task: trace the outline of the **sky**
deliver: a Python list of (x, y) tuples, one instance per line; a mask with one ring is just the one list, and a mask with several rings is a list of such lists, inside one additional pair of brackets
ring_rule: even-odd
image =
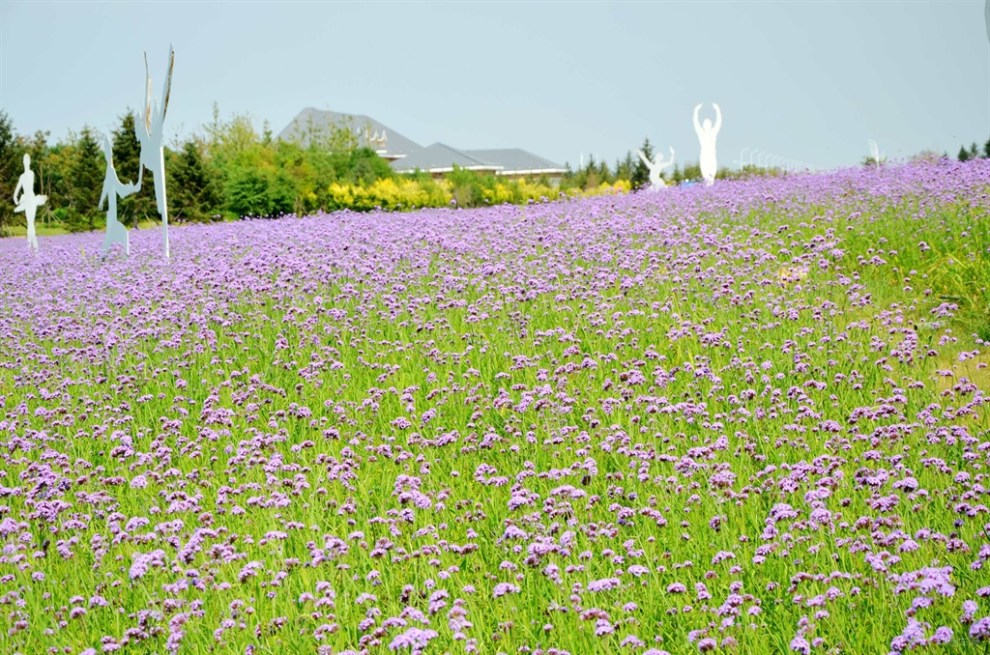
[(756, 153), (765, 163), (771, 155), (825, 169), (859, 164), (873, 139), (888, 159), (903, 159), (926, 149), (955, 155), (963, 143), (985, 143), (990, 135), (990, 15), (985, 0), (920, 2), (871, 1), (709, 2), (255, 2), (57, 2), (0, 0), (0, 105), (20, 135), (49, 130), (52, 143), (87, 125), (110, 132), (126, 109), (142, 105), (145, 79), (143, 52), (147, 53), (156, 96), (160, 91), (170, 42), (175, 48), (175, 70), (165, 132), (172, 143), (202, 132), (217, 104), (222, 118), (248, 114), (259, 130), (266, 120), (276, 135), (305, 107), (368, 115), (423, 146), (439, 141), (460, 149), (520, 147), (558, 163), (576, 165), (591, 154), (612, 164), (648, 139), (665, 153), (675, 147), (678, 162), (697, 161), (699, 145), (690, 120), (695, 104), (705, 103), (701, 117), (714, 117), (711, 103), (719, 103), (724, 117), (717, 145), (720, 165), (736, 166)]

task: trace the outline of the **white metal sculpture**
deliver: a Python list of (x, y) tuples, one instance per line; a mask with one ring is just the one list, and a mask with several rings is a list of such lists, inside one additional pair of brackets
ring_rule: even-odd
[(157, 100), (152, 97), (151, 77), (148, 71), (147, 56), (145, 52), (146, 78), (146, 100), (143, 115), (136, 116), (135, 129), (140, 145), (140, 169), (147, 168), (152, 172), (157, 208), (162, 217), (164, 238), (164, 253), (167, 260), (170, 256), (168, 229), (168, 219), (163, 146), (163, 126), (170, 95), (170, 89), (174, 64), (174, 50), (170, 44), (168, 64), (161, 98)]
[(15, 213), (24, 211), (27, 225), (27, 236), (28, 246), (37, 253), (38, 247), (35, 226), (36, 209), (47, 201), (47, 196), (34, 194), (34, 174), (30, 167), (30, 155), (26, 153), (23, 157), (24, 171), (20, 176), (14, 191), (13, 198), (15, 205)]
[(870, 151), (870, 155), (873, 159), (876, 167), (879, 168), (881, 164), (881, 154), (877, 142), (873, 140), (869, 140), (868, 144)]
[(694, 127), (699, 139), (701, 147), (700, 158), (700, 168), (706, 187), (714, 184), (717, 171), (716, 144), (716, 138), (722, 123), (722, 116), (718, 104), (712, 103), (716, 113), (716, 121), (714, 126), (710, 119), (705, 119), (703, 124), (699, 122), (698, 114), (703, 104), (698, 104), (694, 109), (693, 119)]
[(102, 209), (105, 203), (107, 204), (106, 231), (102, 251), (104, 257), (114, 243), (120, 243), (123, 247), (125, 254), (129, 254), (129, 240), (127, 228), (117, 220), (117, 196), (126, 197), (140, 190), (141, 182), (141, 172), (139, 168), (139, 179), (137, 183), (121, 183), (113, 166), (111, 142), (104, 134), (102, 144), (106, 159), (106, 172), (98, 208)]
[(656, 191), (664, 188), (667, 186), (662, 176), (662, 171), (666, 168), (670, 167), (674, 162), (675, 153), (672, 145), (670, 148), (670, 159), (665, 162), (659, 152), (652, 162), (642, 150), (638, 151), (640, 158), (649, 170), (649, 177), (651, 184), (651, 190)]

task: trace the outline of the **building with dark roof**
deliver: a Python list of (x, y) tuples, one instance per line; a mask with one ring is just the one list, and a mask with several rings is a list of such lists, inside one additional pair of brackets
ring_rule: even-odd
[(455, 167), (487, 174), (513, 178), (530, 177), (546, 177), (553, 181), (559, 181), (566, 171), (562, 166), (520, 148), (472, 150), (460, 150), (442, 143), (435, 143), (425, 148), (367, 115), (357, 115), (306, 108), (279, 133), (278, 138), (308, 145), (315, 139), (329, 137), (333, 128), (350, 130), (356, 138), (359, 146), (372, 148), (399, 173), (412, 173), (420, 171), (439, 177), (453, 171)]
[(354, 135), (360, 147), (369, 147), (383, 158), (390, 161), (401, 159), (424, 148), (418, 144), (372, 118), (365, 115), (350, 114), (306, 108), (302, 111), (279, 133), (278, 138), (287, 141), (294, 141), (306, 147), (315, 139), (329, 137), (333, 128), (350, 130)]
[(474, 157), (456, 149), (441, 143), (435, 143), (411, 154), (403, 159), (392, 161), (391, 166), (397, 172), (404, 173), (425, 172), (435, 175), (440, 175), (452, 172), (456, 166), (462, 169), (476, 171), (494, 175), (500, 171), (501, 167)]
[(496, 175), (511, 177), (534, 177), (545, 176), (558, 179), (564, 175), (566, 169), (555, 163), (519, 148), (509, 149), (463, 150), (465, 154), (475, 159), (501, 167)]

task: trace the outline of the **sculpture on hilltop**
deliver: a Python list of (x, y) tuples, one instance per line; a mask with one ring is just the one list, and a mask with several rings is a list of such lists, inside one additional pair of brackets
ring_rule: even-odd
[(710, 119), (706, 118), (703, 124), (699, 122), (698, 117), (702, 104), (698, 104), (694, 109), (693, 123), (701, 145), (700, 162), (700, 169), (706, 186), (713, 186), (717, 171), (716, 144), (716, 138), (722, 123), (722, 115), (718, 104), (712, 103), (716, 113), (716, 121), (714, 125)]
[(665, 188), (667, 186), (662, 176), (662, 171), (674, 164), (675, 153), (672, 145), (670, 148), (670, 159), (666, 161), (662, 160), (662, 156), (658, 153), (652, 162), (642, 150), (637, 151), (640, 158), (649, 170), (650, 188), (655, 191)]

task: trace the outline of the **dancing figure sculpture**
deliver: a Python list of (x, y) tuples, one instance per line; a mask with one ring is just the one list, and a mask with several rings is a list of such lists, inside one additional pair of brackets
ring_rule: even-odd
[(174, 64), (174, 51), (170, 45), (168, 65), (160, 104), (152, 96), (152, 80), (148, 71), (147, 56), (145, 52), (146, 76), (146, 97), (144, 113), (135, 117), (135, 131), (140, 144), (140, 169), (147, 168), (152, 172), (157, 208), (162, 218), (164, 237), (164, 251), (166, 260), (170, 257), (167, 204), (163, 147), (163, 125), (169, 100), (172, 75)]
[(722, 116), (718, 104), (712, 103), (716, 113), (716, 121), (714, 126), (710, 119), (705, 119), (703, 124), (699, 122), (698, 114), (703, 104), (698, 104), (694, 109), (693, 119), (694, 127), (699, 139), (701, 147), (700, 158), (700, 169), (706, 186), (713, 186), (717, 171), (716, 144), (716, 138), (722, 123)]
[(120, 243), (123, 247), (125, 254), (129, 254), (129, 238), (127, 228), (117, 218), (117, 197), (126, 197), (140, 190), (142, 171), (139, 167), (139, 178), (137, 183), (121, 183), (113, 166), (111, 142), (104, 134), (102, 144), (106, 159), (106, 172), (98, 208), (102, 209), (105, 203), (107, 204), (106, 231), (101, 255), (105, 257), (114, 243)]
[(670, 167), (674, 162), (675, 153), (672, 145), (670, 148), (670, 159), (665, 162), (659, 152), (652, 162), (641, 149), (638, 152), (640, 158), (649, 170), (649, 177), (651, 184), (651, 190), (656, 191), (664, 188), (667, 186), (662, 176), (663, 169)]
[(34, 174), (30, 167), (30, 155), (26, 153), (23, 157), (24, 171), (20, 176), (14, 191), (13, 199), (15, 204), (15, 213), (24, 212), (26, 217), (28, 246), (37, 253), (38, 243), (35, 228), (36, 209), (47, 201), (47, 196), (34, 194)]

